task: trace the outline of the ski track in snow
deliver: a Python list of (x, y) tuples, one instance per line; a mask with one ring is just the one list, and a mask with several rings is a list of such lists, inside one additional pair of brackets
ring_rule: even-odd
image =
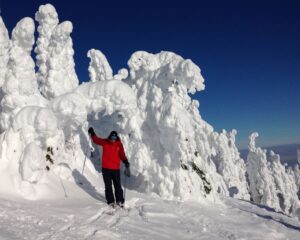
[(211, 203), (206, 205), (192, 201), (186, 202), (166, 201), (153, 197), (144, 198), (133, 198), (127, 202), (128, 209), (112, 209), (102, 202), (91, 199), (79, 201), (69, 200), (65, 202), (22, 202), (0, 199), (0, 239), (31, 239), (42, 240), (51, 239), (55, 240), (84, 239), (158, 239), (223, 239), (227, 240), (248, 239), (300, 239), (300, 222), (294, 219), (247, 202), (234, 199), (225, 199), (225, 206)]

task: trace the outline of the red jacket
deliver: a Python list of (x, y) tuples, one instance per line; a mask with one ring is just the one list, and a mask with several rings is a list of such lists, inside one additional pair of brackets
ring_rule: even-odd
[(123, 161), (127, 159), (124, 150), (123, 145), (119, 138), (114, 142), (108, 141), (110, 140), (100, 138), (95, 135), (92, 138), (93, 142), (98, 145), (102, 146), (103, 150), (102, 155), (102, 168), (117, 170), (121, 169), (120, 168), (120, 163), (121, 159)]

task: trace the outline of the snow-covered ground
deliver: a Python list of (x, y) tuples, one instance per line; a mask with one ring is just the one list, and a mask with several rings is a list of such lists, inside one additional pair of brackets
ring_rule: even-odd
[[(95, 161), (96, 174), (91, 178), (89, 170), (91, 166), (87, 165), (84, 175), (75, 170), (72, 174), (77, 183), (72, 180), (61, 178), (49, 171), (49, 178), (55, 183), (50, 183), (58, 187), (54, 196), (47, 195), (44, 199), (29, 201), (17, 195), (1, 195), (0, 200), (0, 240), (10, 240), (29, 239), (41, 240), (112, 239), (127, 239), (131, 240), (154, 239), (217, 239), (238, 239), (242, 240), (259, 239), (273, 240), (280, 239), (298, 240), (300, 236), (300, 224), (299, 220), (280, 213), (276, 213), (273, 209), (261, 205), (257, 205), (245, 200), (240, 200), (228, 197), (222, 197), (214, 202), (204, 199), (198, 201), (188, 200), (184, 201), (170, 200), (165, 200), (155, 193), (141, 193), (131, 189), (126, 189), (126, 209), (111, 209), (106, 203), (104, 195), (104, 186), (99, 166), (99, 162)], [(126, 178), (127, 186), (131, 187), (136, 178)], [(125, 179), (123, 174), (121, 178), (124, 187)]]
[[(30, 201), (22, 199), (0, 198), (0, 239), (34, 239), (38, 240), (47, 239), (57, 240), (80, 239), (128, 239), (132, 240), (151, 239), (231, 239), (262, 239), (266, 240), (285, 239), (300, 239), (300, 222), (283, 214), (276, 213), (270, 209), (246, 201), (229, 198), (224, 198), (222, 203), (200, 203), (196, 201), (187, 201), (183, 202), (163, 200), (155, 194), (141, 194), (134, 191), (127, 191), (126, 209), (111, 210), (104, 201), (104, 191), (102, 187), (96, 189), (84, 181), (80, 191), (73, 189), (65, 182), (61, 182), (65, 189), (61, 189), (61, 200)], [(68, 194), (77, 195), (70, 198)]]

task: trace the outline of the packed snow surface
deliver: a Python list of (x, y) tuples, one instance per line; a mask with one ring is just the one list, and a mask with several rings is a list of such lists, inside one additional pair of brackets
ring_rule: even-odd
[[(75, 198), (55, 201), (30, 202), (16, 199), (12, 200), (0, 199), (0, 240), (7, 240), (15, 239), (58, 240), (106, 239), (111, 240), (125, 239), (132, 240), (151, 240), (155, 239), (162, 240), (186, 239), (227, 240), (256, 240), (260, 239), (269, 240), (298, 240), (300, 235), (300, 223), (296, 220), (275, 212), (262, 206), (252, 204), (246, 201), (225, 198), (223, 204), (214, 204), (210, 203), (200, 204), (195, 201), (187, 201), (183, 202), (163, 200), (157, 196), (153, 195), (138, 194), (128, 191), (127, 209), (111, 210), (103, 201), (104, 197), (101, 193), (103, 189), (98, 192), (85, 186), (85, 190)], [(94, 197), (82, 196), (86, 192)], [(67, 194), (72, 190), (66, 187)], [(62, 188), (60, 195), (64, 195)]]

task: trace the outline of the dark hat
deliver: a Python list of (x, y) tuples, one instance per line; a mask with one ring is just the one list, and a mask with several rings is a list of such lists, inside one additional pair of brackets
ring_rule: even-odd
[(112, 131), (109, 135), (108, 139), (113, 140), (117, 140), (118, 139), (118, 135), (116, 131)]

